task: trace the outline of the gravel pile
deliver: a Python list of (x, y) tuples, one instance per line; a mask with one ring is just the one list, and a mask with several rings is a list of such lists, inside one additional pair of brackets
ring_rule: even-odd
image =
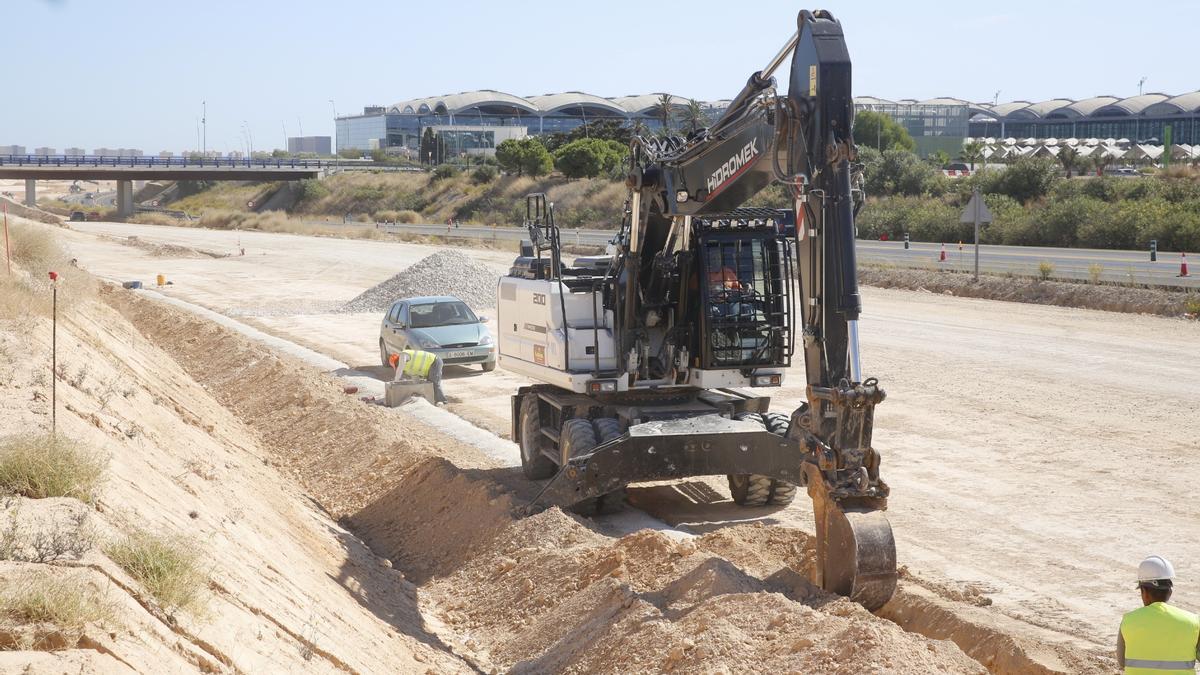
[(384, 311), (396, 300), (404, 297), (449, 295), (457, 297), (473, 308), (482, 309), (495, 307), (498, 276), (495, 271), (455, 250), (443, 250), (426, 257), (387, 280), (369, 289), (347, 303), (340, 309), (345, 312), (363, 312)]

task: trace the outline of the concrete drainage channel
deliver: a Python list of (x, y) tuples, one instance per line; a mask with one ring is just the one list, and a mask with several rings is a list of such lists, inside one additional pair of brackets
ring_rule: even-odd
[[(948, 600), (913, 583), (903, 581), (895, 599), (875, 614), (907, 631), (937, 640), (951, 640), (967, 655), (992, 672), (1071, 672), (1112, 667), (1092, 651), (1094, 647), (1079, 643), (1066, 636), (1029, 625), (988, 610)], [(136, 293), (186, 311), (342, 379), (363, 395), (383, 398), (383, 383), (323, 354), (269, 334), (208, 309), (148, 289)], [(517, 465), (518, 451), (514, 444), (443, 409), (418, 401), (402, 406), (404, 412), (509, 468)], [(366, 518), (355, 528), (376, 554), (394, 561), (415, 583), (438, 583), (443, 571), (410, 549), (420, 536), (401, 528), (382, 531), (377, 522)], [(647, 529), (694, 551), (699, 535), (670, 525), (641, 510), (629, 508), (620, 513), (591, 520), (590, 529), (602, 536), (617, 540), (618, 550), (628, 538), (639, 544), (639, 532)], [(462, 626), (446, 625), (446, 641), (454, 651), (485, 671), (496, 664), (471, 644), (454, 645)], [(419, 466), (414, 470), (433, 484), (457, 484), (463, 482), (460, 473), (444, 466)], [(491, 506), (480, 506), (485, 526), (488, 517), (501, 524), (495, 496), (487, 498)], [(453, 616), (466, 610), (440, 607), (437, 613)], [(446, 528), (460, 527), (462, 523), (445, 523)], [(429, 544), (434, 552), (446, 544)], [(545, 513), (525, 520), (550, 518)], [(424, 526), (437, 525), (436, 517)]]

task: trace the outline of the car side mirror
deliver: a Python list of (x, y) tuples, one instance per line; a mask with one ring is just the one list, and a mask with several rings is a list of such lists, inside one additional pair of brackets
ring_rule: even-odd
[(480, 318), (480, 323), (488, 323), (490, 319), (488, 317), (484, 316)]

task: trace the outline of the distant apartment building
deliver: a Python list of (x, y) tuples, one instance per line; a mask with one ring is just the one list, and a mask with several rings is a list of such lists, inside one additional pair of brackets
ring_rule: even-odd
[(123, 148), (97, 148), (93, 150), (93, 156), (102, 157), (115, 157), (119, 158), (140, 157), (144, 155), (143, 151), (139, 149)]
[(299, 137), (289, 137), (287, 140), (287, 151), (291, 154), (309, 153), (323, 156), (332, 154), (332, 138), (329, 136), (303, 136)]
[(174, 157), (174, 153), (170, 151), (164, 151), (159, 152), (158, 157), (162, 159), (170, 159)]
[(84, 156), (87, 154), (86, 149), (79, 147), (69, 147), (64, 149), (64, 155), (71, 156)]
[(45, 147), (39, 147), (35, 148), (33, 154), (37, 156), (47, 157), (57, 155), (55, 148)]
[(0, 155), (22, 155), (26, 154), (26, 150), (25, 146), (15, 145), (8, 145), (4, 146), (0, 146)]

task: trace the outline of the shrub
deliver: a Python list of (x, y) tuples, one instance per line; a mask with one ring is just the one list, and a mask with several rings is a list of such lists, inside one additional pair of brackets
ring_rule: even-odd
[(478, 185), (488, 184), (494, 181), (498, 176), (498, 170), (493, 166), (485, 164), (474, 169), (471, 175), (472, 182)]
[(199, 556), (195, 544), (182, 538), (157, 535), (139, 530), (106, 547), (105, 552), (115, 563), (140, 582), (166, 611), (191, 608), (198, 601), (200, 589), (207, 583), (207, 577), (199, 568)]
[(1044, 281), (1049, 279), (1052, 275), (1055, 268), (1052, 263), (1048, 261), (1042, 261), (1039, 263), (1038, 270), (1040, 279)]
[[(460, 172), (453, 165), (445, 164), (439, 164), (432, 172), (432, 176), (434, 180), (442, 180), (454, 177)], [(379, 200), (383, 198), (382, 190), (380, 190)]]
[(980, 187), (985, 192), (1004, 194), (1023, 204), (1027, 204), (1048, 194), (1058, 177), (1058, 165), (1054, 160), (1039, 158), (1021, 158), (1008, 165), (1007, 169), (997, 172), (981, 172)]
[[(77, 642), (87, 624), (108, 624), (114, 620), (114, 609), (101, 590), (88, 582), (82, 573), (68, 575), (39, 573), (25, 575), (20, 581), (11, 584), (0, 596), (0, 614), (8, 624), (50, 624), (63, 634), (69, 644)], [(53, 646), (45, 633), (35, 633), (24, 641), (18, 640), (15, 646), (20, 649), (49, 649)]]
[(1089, 197), (1070, 197), (1063, 199), (1052, 199), (1033, 213), (1040, 235), (1040, 242), (1044, 245), (1070, 247), (1076, 243), (1078, 230), (1085, 224), (1096, 224), (1096, 232), (1106, 232), (1105, 223), (1109, 209), (1100, 201)]
[(873, 154), (867, 153), (864, 174), (866, 192), (870, 195), (900, 195), (917, 196), (931, 194), (937, 197), (945, 193), (948, 186), (945, 176), (910, 152), (902, 150), (888, 150), (876, 161)]
[(305, 179), (300, 181), (301, 200), (316, 201), (330, 195), (330, 190), (320, 179)]
[(51, 497), (72, 497), (88, 503), (94, 503), (107, 465), (107, 458), (98, 452), (61, 435), (39, 434), (24, 434), (0, 439), (0, 491), (37, 499)]
[(1099, 284), (1104, 268), (1100, 263), (1093, 262), (1089, 264), (1088, 269), (1089, 279), (1093, 285)]

